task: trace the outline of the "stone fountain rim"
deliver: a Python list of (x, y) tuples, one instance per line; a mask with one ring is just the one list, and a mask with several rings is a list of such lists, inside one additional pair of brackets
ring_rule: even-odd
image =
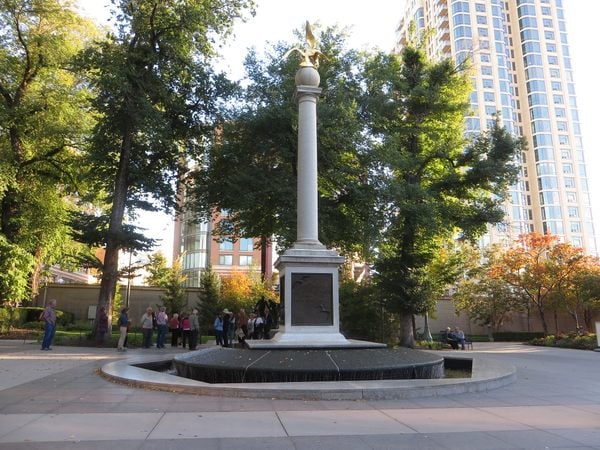
[(484, 392), (516, 382), (516, 368), (510, 365), (506, 365), (476, 354), (457, 357), (455, 353), (433, 351), (447, 359), (471, 359), (473, 363), (472, 378), (396, 380), (344, 381), (276, 383), (210, 384), (138, 367), (134, 365), (169, 363), (174, 357), (157, 355), (151, 356), (130, 358), (105, 364), (100, 370), (101, 376), (110, 381), (137, 387), (177, 393), (213, 396), (302, 400), (373, 400), (418, 398), (475, 392)]

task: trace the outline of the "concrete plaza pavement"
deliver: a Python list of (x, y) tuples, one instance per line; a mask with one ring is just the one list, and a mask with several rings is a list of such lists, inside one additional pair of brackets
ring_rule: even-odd
[(247, 399), (160, 392), (111, 383), (98, 375), (98, 368), (117, 359), (176, 351), (151, 349), (131, 350), (124, 355), (108, 349), (55, 346), (52, 352), (40, 352), (38, 344), (19, 341), (0, 341), (0, 449), (321, 449), (581, 449), (600, 449), (600, 352), (545, 348), (503, 343), (476, 343), (472, 354), (483, 354), (497, 362), (514, 365), (517, 369), (517, 381), (510, 385), (486, 392), (411, 399), (366, 401)]

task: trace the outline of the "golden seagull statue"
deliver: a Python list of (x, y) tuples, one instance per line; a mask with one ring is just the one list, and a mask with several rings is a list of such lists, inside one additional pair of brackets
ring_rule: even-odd
[(306, 39), (308, 46), (305, 50), (298, 47), (294, 47), (286, 52), (283, 57), (284, 59), (288, 57), (292, 52), (296, 51), (302, 55), (303, 59), (300, 65), (302, 67), (313, 67), (318, 68), (319, 64), (319, 57), (324, 56), (317, 47), (318, 42), (316, 38), (313, 33), (312, 28), (309, 22), (310, 21), (306, 21)]

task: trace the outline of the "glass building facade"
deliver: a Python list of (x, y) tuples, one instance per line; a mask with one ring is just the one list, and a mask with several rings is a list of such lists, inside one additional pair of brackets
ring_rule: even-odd
[(468, 59), (473, 67), (471, 74), (473, 86), (470, 102), (472, 110), (465, 123), (465, 134), (474, 134), (489, 127), (497, 113), (505, 129), (527, 140), (527, 149), (518, 159), (520, 174), (518, 182), (511, 187), (505, 207), (505, 221), (493, 227), (483, 242), (511, 242), (521, 234), (533, 231), (556, 234), (563, 240), (584, 248), (588, 254), (597, 254), (597, 250), (583, 146), (562, 0), (407, 0), (405, 15), (399, 24), (397, 51), (407, 42), (409, 26), (414, 23), (417, 30), (434, 29), (427, 43), (427, 51), (433, 59), (452, 58), (459, 64)]

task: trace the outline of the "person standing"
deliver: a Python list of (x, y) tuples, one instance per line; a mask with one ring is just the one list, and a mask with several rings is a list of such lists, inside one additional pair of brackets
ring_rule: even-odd
[(249, 336), (248, 331), (248, 317), (246, 313), (244, 308), (241, 308), (238, 314), (237, 322), (237, 326), (242, 330), (243, 335), (239, 336), (241, 335), (238, 333), (238, 337), (240, 341), (241, 342), (247, 338)]
[(96, 335), (96, 344), (98, 348), (103, 345), (108, 328), (108, 316), (106, 312), (106, 308), (103, 306), (101, 306), (98, 315)]
[[(231, 322), (230, 318), (232, 314), (226, 307), (223, 311), (222, 321), (223, 327), (223, 347), (229, 347), (231, 341), (229, 337), (230, 333)], [(231, 334), (233, 335), (233, 330), (231, 330)]]
[(43, 337), (41, 350), (45, 350), (47, 351), (52, 350), (50, 347), (54, 337), (56, 328), (56, 315), (55, 310), (57, 302), (55, 299), (49, 299), (47, 306), (42, 314), (42, 319), (44, 323), (44, 337)]
[(157, 333), (157, 345), (156, 343), (157, 348), (165, 348), (165, 344), (167, 329), (168, 317), (166, 312), (166, 308), (163, 306), (161, 306), (159, 312), (156, 317)]
[(200, 329), (199, 320), (197, 314), (198, 313), (197, 309), (194, 309), (189, 317), (190, 327), (190, 333), (189, 350), (196, 350), (197, 346)]
[(150, 348), (152, 344), (153, 324), (153, 311), (152, 307), (148, 307), (145, 314), (142, 317), (140, 322), (141, 324), (143, 339), (143, 348)]
[(179, 342), (179, 338), (181, 333), (180, 328), (179, 313), (174, 313), (169, 323), (169, 329), (171, 333), (171, 347), (177, 347)]
[(182, 313), (183, 317), (181, 322), (182, 334), (182, 347), (185, 348), (186, 346), (186, 342), (189, 346), (189, 340), (191, 332), (191, 330), (189, 316), (187, 313)]
[(118, 321), (118, 323), (120, 334), (117, 348), (119, 352), (120, 351), (125, 351), (125, 341), (127, 336), (129, 321), (128, 314), (129, 308), (125, 306), (121, 311)]
[(213, 326), (215, 335), (216, 345), (220, 345), (222, 346), (224, 344), (223, 339), (223, 320), (221, 315), (217, 315), (214, 321)]
[(273, 319), (269, 308), (265, 307), (264, 311), (263, 324), (263, 339), (270, 339), (271, 337), (271, 330), (273, 326)]

